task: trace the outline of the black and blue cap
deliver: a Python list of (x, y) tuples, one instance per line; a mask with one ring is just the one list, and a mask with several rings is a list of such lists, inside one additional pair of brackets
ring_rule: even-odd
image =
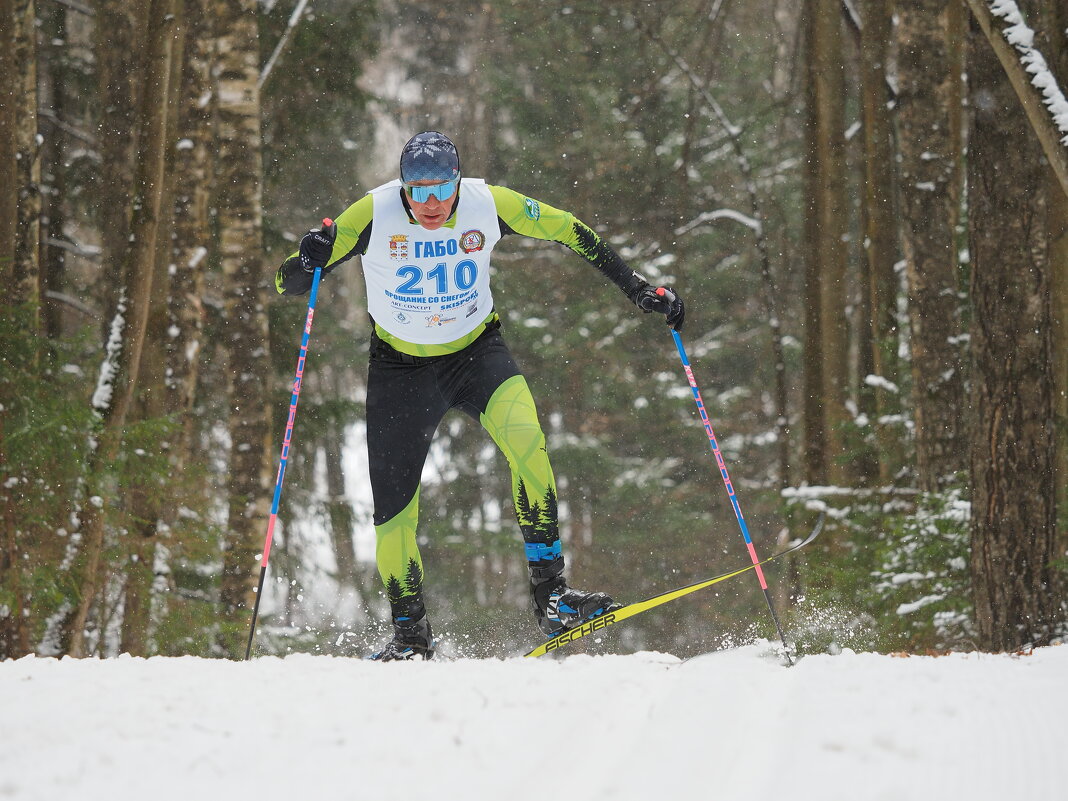
[(445, 135), (436, 131), (425, 131), (415, 135), (407, 142), (401, 152), (400, 161), (400, 177), (403, 184), (418, 181), (456, 181), (460, 176), (460, 163), (456, 145)]

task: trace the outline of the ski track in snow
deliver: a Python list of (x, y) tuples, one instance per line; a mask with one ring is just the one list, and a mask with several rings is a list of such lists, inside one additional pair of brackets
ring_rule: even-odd
[(766, 642), (688, 660), (657, 653), (533, 660), (519, 658), (383, 665), (359, 660), (304, 655), (239, 662), (184, 658), (85, 660), (31, 658), (0, 663), (0, 799), (215, 799), (439, 799), (532, 801), (551, 796), (619, 801), (678, 797), (740, 801), (776, 798), (828, 801), (1026, 798), (1030, 801), (1060, 801), (1067, 796), (1061, 761), (1068, 748), (1068, 645), (1040, 649), (1030, 656), (971, 654), (903, 658), (850, 652), (806, 657), (790, 670), (781, 665)]

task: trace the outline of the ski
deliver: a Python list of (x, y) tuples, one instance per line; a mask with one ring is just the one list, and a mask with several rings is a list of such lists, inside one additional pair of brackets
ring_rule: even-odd
[(747, 572), (772, 561), (797, 551), (814, 541), (823, 528), (825, 516), (822, 512), (819, 519), (810, 534), (802, 541), (755, 563), (696, 583), (662, 593), (641, 601), (626, 605), (621, 608), (594, 618), (577, 627), (563, 632), (523, 655), (527, 657), (537, 657), (556, 650), (576, 640), (666, 603)]

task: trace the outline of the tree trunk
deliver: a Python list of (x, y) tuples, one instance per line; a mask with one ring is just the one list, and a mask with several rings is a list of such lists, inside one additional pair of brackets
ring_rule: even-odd
[(45, 120), (46, 133), (42, 148), (42, 171), (45, 187), (41, 237), (41, 255), (42, 333), (45, 341), (57, 339), (62, 335), (62, 306), (47, 294), (62, 291), (66, 262), (66, 251), (61, 247), (49, 245), (49, 239), (63, 240), (65, 236), (66, 210), (68, 203), (67, 169), (64, 162), (68, 154), (67, 137), (60, 126), (65, 120), (72, 91), (68, 86), (75, 85), (75, 76), (70, 68), (67, 16), (68, 8), (53, 3), (43, 23), (43, 42), (47, 43), (39, 60), (41, 65), (42, 108), (47, 108), (50, 117)]
[[(138, 130), (135, 124), (135, 112), (140, 82), (136, 80), (137, 68), (134, 60), (140, 46), (134, 21), (136, 5), (108, 0), (102, 0), (95, 5), (93, 50), (97, 69), (97, 95), (102, 109), (97, 130), (102, 181), (97, 204), (97, 217), (99, 221), (102, 264), (114, 267), (124, 261), (130, 234), (130, 206), (128, 199), (133, 195), (134, 169)], [(108, 296), (110, 287), (104, 282), (99, 299), (103, 309), (114, 303)]]
[[(151, 394), (143, 396), (139, 414), (150, 417), (169, 416), (179, 427), (168, 439), (167, 454), (173, 476), (183, 476), (187, 466), (194, 463), (195, 422), (193, 406), (199, 372), (203, 326), (203, 295), (211, 235), (209, 214), (212, 93), (210, 71), (213, 42), (206, 6), (209, 0), (186, 0), (179, 14), (179, 36), (175, 43), (171, 112), (175, 134), (169, 138), (179, 144), (168, 151), (171, 196), (164, 201), (171, 214), (169, 233), (160, 237), (148, 342), (141, 367), (153, 374), (144, 381)], [(160, 521), (170, 519), (177, 504), (157, 489), (144, 488), (134, 506), (134, 528), (127, 579), (121, 650), (136, 654), (148, 650), (154, 608), (157, 615), (166, 615), (159, 596), (153, 598), (152, 591)]]
[[(870, 364), (875, 375), (895, 385), (899, 384), (898, 366), (897, 283), (894, 266), (897, 261), (897, 218), (895, 204), (895, 156), (892, 120), (890, 115), (886, 68), (892, 31), (891, 8), (881, 0), (866, 0), (862, 6), (863, 24), (861, 37), (862, 99), (865, 174), (863, 199), (865, 229), (863, 237), (868, 283), (864, 290), (869, 300), (868, 304), (871, 351)], [(875, 422), (878, 443), (879, 477), (884, 484), (891, 479), (893, 470), (903, 462), (900, 430)], [(872, 410), (877, 418), (900, 413), (900, 397), (880, 384), (866, 390), (873, 396)], [(864, 375), (860, 375), (861, 393), (865, 392)]]
[[(177, 150), (171, 145), (176, 138), (184, 44), (187, 33), (182, 4), (175, 1), (169, 13), (175, 13), (174, 34), (169, 44), (170, 65), (167, 72), (166, 101), (163, 111), (167, 145), (162, 153), (165, 175), (160, 196), (159, 220), (152, 263), (154, 271), (144, 346), (140, 360), (139, 383), (134, 414), (139, 421), (161, 421), (168, 414), (167, 351), (171, 341), (168, 312), (172, 267), (171, 261), (174, 207), (173, 180)], [(173, 469), (168, 476), (153, 472), (135, 481), (128, 492), (132, 519), (128, 528), (126, 576), (120, 643), (121, 652), (139, 656), (148, 656), (151, 622), (152, 589), (157, 538), (166, 509), (174, 510), (175, 489), (167, 484), (181, 473)], [(177, 443), (174, 437), (169, 436), (157, 446), (173, 465), (172, 455)]]
[(40, 184), (40, 153), (37, 138), (37, 90), (35, 0), (14, 0), (14, 60), (20, 71), (16, 78), (16, 96), (15, 134), (17, 151), (16, 184), (18, 194), (17, 227), (15, 234), (14, 270), (13, 282), (8, 286), (16, 302), (29, 303), (33, 312), (32, 329), (36, 331), (39, 300), (39, 244), (41, 201)]
[(968, 172), (973, 313), (972, 329), (973, 369), (971, 444), (972, 516), (971, 570), (980, 647), (993, 650), (1015, 649), (1028, 642), (1042, 641), (1051, 634), (1060, 601), (1050, 563), (1055, 556), (1054, 455), (1048, 249), (1046, 226), (1048, 166), (1004, 71), (978, 27), (973, 22), (969, 42), (969, 86), (972, 115)]
[[(1055, 469), (1056, 502), (1059, 513), (1057, 554), (1064, 555), (1068, 550), (1068, 197), (1059, 189), (1059, 183), (1052, 179), (1048, 181), (1048, 230), (1051, 285), (1052, 343), (1054, 378), (1054, 412), (1057, 435)], [(1048, 64), (1063, 92), (1068, 90), (1068, 7), (1063, 3), (1051, 1), (1043, 3), (1040, 32), (1035, 44), (1046, 56)]]
[[(0, 280), (5, 287), (15, 287), (15, 262), (19, 180), (16, 131), (22, 114), (20, 86), (24, 67), (17, 59), (26, 55), (23, 49), (16, 51), (14, 4), (11, 0), (0, 0)], [(12, 470), (6, 455), (6, 422), (14, 401), (12, 358), (21, 350), (7, 347), (0, 354), (0, 660), (21, 656), (28, 652), (28, 635), (22, 611), (23, 579), (18, 553), (18, 531)], [(0, 294), (0, 315), (7, 319), (12, 317), (19, 299), (13, 291)]]
[(14, 278), (13, 263), (17, 225), (18, 199), (17, 189), (18, 185), (16, 128), (19, 111), (17, 88), (22, 68), (15, 58), (14, 19), (14, 0), (0, 0), (0, 274), (4, 286), (12, 286)]
[(230, 452), (229, 519), (221, 592), (222, 611), (229, 625), (221, 644), (228, 653), (237, 657), (245, 640), (241, 629), (254, 602), (258, 559), (269, 513), (271, 470), (269, 405), (271, 397), (265, 289), (271, 278), (262, 256), (261, 189), (262, 181), (258, 63), (257, 3), (253, 0), (220, 0), (213, 5), (219, 33), (217, 72), (218, 102), (217, 150), (218, 162), (218, 222), (225, 286), (226, 338), (229, 348)]
[(943, 486), (966, 466), (966, 449), (962, 409), (963, 381), (960, 348), (952, 342), (961, 333), (959, 318), (956, 229), (960, 199), (960, 139), (950, 116), (960, 105), (960, 65), (955, 48), (960, 39), (959, 14), (941, 0), (919, 0), (899, 6), (898, 43), (899, 102), (898, 113), (903, 229), (902, 240), (907, 266), (911, 356), (918, 481), (921, 488), (931, 492)]
[(841, 436), (846, 417), (848, 330), (845, 306), (846, 229), (843, 100), (845, 94), (841, 26), (838, 3), (833, 0), (808, 0), (804, 17), (808, 50), (806, 66), (806, 194), (808, 201), (805, 222), (806, 289), (804, 376), (805, 478), (814, 484), (837, 479), (845, 468)]
[[(8, 472), (4, 469), (0, 474), (0, 516), (0, 660), (19, 657), (30, 653), (26, 620), (23, 614), (24, 584), (19, 557), (18, 533), (14, 510), (14, 501), (7, 486)], [(6, 464), (5, 442), (4, 437), (6, 416), (4, 408), (0, 408), (0, 464)], [(0, 393), (0, 404), (4, 394)]]
[[(145, 19), (146, 38), (136, 74), (143, 78), (140, 96), (142, 101), (138, 120), (141, 124), (131, 222), (131, 238), (123, 258), (117, 309), (112, 318), (111, 336), (108, 342), (108, 358), (93, 404), (101, 416), (100, 440), (89, 461), (88, 473), (91, 485), (103, 470), (114, 461), (121, 448), (122, 434), (136, 390), (150, 307), (157, 237), (165, 177), (168, 91), (158, 89), (169, 85), (173, 42), (173, 0), (152, 0)], [(99, 587), (99, 564), (104, 542), (106, 502), (100, 493), (93, 494), (101, 500), (88, 505), (83, 522), (85, 548), (80, 600), (71, 628), (70, 654), (74, 656), (86, 656), (85, 626)]]
[(192, 412), (200, 365), (204, 317), (202, 300), (211, 238), (209, 204), (212, 188), (212, 116), (214, 105), (210, 71), (214, 39), (208, 7), (211, 0), (186, 0), (185, 22), (186, 32), (180, 97), (181, 109), (177, 139), (182, 143), (175, 154), (175, 203), (171, 285), (167, 302), (170, 337), (167, 344), (168, 411), (182, 421), (181, 443), (175, 450), (177, 471), (190, 461), (194, 423)]

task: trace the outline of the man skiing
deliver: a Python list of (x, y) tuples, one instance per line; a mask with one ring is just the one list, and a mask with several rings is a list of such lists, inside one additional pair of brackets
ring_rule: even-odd
[(516, 514), (526, 547), (532, 609), (542, 632), (551, 637), (621, 606), (605, 593), (581, 591), (567, 586), (557, 522), (556, 486), (531, 393), (502, 336), (490, 288), (490, 254), (501, 237), (512, 234), (559, 242), (579, 254), (619, 287), (639, 309), (665, 314), (668, 324), (681, 331), (685, 306), (675, 292), (655, 287), (627, 267), (619, 255), (593, 231), (569, 213), (481, 179), (462, 178), (457, 148), (446, 135), (430, 130), (416, 135), (401, 149), (400, 178), (371, 190), (336, 218), (335, 225), (309, 231), (275, 275), (279, 294), (304, 294), (310, 289), (315, 266), (323, 266), (323, 276), (356, 254), (361, 254), (372, 326), (366, 407), (367, 442), (376, 534), (376, 561), (391, 607), (394, 638), (372, 658), (384, 661), (432, 657), (435, 645), (422, 594), (423, 567), (416, 541), (420, 476), (436, 427), (448, 409), (460, 409), (482, 424), (508, 460)]

